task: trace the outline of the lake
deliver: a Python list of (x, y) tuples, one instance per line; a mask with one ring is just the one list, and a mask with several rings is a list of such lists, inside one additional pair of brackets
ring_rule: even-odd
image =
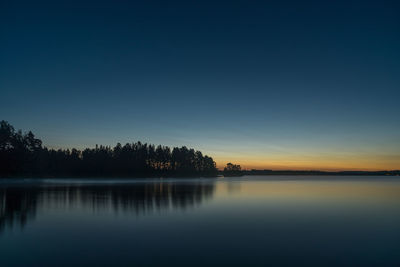
[(107, 265), (136, 266), (148, 265), (189, 266), (217, 265), (302, 266), (400, 266), (400, 177), (262, 176), (246, 176), (235, 178), (163, 179), (115, 179), (111, 180), (69, 179), (6, 179), (0, 180), (0, 266), (96, 266)]

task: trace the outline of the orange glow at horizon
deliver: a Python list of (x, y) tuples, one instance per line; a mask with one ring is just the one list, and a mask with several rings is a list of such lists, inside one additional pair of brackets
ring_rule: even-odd
[(242, 169), (247, 170), (255, 169), (262, 170), (266, 169), (271, 170), (310, 170), (333, 171), (345, 171), (349, 170), (358, 171), (373, 171), (396, 170), (400, 169), (400, 157), (384, 157), (364, 156), (341, 158), (331, 156), (321, 157), (316, 156), (314, 157), (309, 156), (307, 157), (292, 158), (268, 157), (250, 158), (246, 157), (230, 157), (228, 158), (214, 157), (218, 169), (223, 169), (228, 162), (241, 165)]

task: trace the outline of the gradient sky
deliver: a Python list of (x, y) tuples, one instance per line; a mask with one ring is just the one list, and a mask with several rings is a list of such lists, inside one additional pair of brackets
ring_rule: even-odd
[(400, 169), (400, 1), (394, 1), (185, 1), (47, 1), (6, 1), (0, 2), (0, 118), (8, 121), (18, 129), (31, 130), (51, 148), (91, 147), (97, 144), (112, 145), (139, 140), (157, 144), (190, 146), (212, 156), (221, 168), (229, 160), (246, 168), (352, 170)]

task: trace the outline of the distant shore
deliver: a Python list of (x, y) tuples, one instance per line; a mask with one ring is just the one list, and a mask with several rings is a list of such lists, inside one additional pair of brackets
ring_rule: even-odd
[(400, 170), (388, 171), (340, 171), (336, 172), (324, 171), (311, 171), (281, 170), (277, 171), (269, 170), (244, 170), (234, 175), (228, 175), (223, 173), (223, 171), (219, 171), (217, 175), (204, 176), (194, 175), (182, 175), (160, 176), (149, 175), (143, 176), (144, 175), (132, 176), (90, 176), (86, 175), (78, 176), (67, 175), (55, 176), (37, 176), (33, 175), (29, 176), (25, 175), (17, 176), (0, 176), (0, 180), (3, 179), (95, 179), (93, 180), (100, 179), (165, 179), (174, 178), (178, 179), (193, 178), (208, 178), (210, 179), (222, 177), (231, 177), (254, 176), (258, 175), (259, 176), (308, 176), (400, 176)]
[[(317, 175), (338, 176), (400, 176), (400, 170), (382, 171), (313, 171), (291, 170), (243, 170), (237, 175), (228, 175), (231, 176), (258, 175)], [(219, 174), (223, 174), (223, 171), (219, 171)]]

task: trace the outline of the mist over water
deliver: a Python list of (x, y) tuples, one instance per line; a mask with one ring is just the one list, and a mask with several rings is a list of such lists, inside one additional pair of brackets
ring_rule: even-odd
[(238, 178), (169, 179), (97, 180), (84, 179), (0, 180), (0, 266), (21, 266), (29, 264), (40, 266), (103, 265), (182, 265), (295, 265), (320, 266), (349, 265), (372, 266), (398, 266), (400, 262), (398, 245), (400, 240), (400, 179), (395, 177), (261, 176), (247, 176)]

